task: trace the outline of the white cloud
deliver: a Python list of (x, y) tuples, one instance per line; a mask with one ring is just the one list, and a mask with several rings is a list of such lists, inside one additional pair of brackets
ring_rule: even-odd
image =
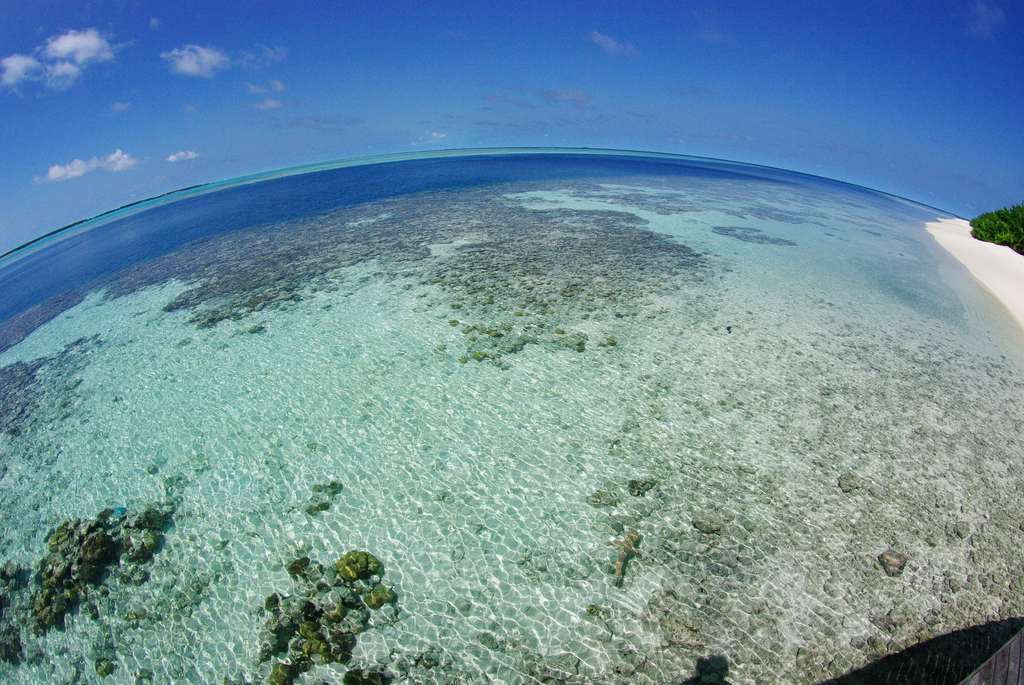
[(971, 11), (971, 17), (968, 24), (968, 32), (977, 37), (987, 39), (993, 39), (996, 31), (1006, 24), (1005, 12), (998, 5), (981, 0), (977, 0)]
[(244, 84), (249, 92), (255, 94), (265, 94), (271, 92), (282, 92), (286, 90), (285, 84), (278, 80), (270, 80), (267, 87), (260, 86), (247, 82)]
[(128, 110), (131, 106), (131, 103), (123, 102), (115, 102), (110, 105), (111, 110), (116, 112), (120, 112)]
[(100, 160), (98, 166), (104, 170), (113, 171), (121, 171), (132, 167), (137, 163), (137, 159), (131, 157), (118, 149), (118, 150), (102, 160)]
[(635, 48), (629, 44), (623, 44), (608, 36), (602, 34), (595, 30), (590, 35), (590, 39), (598, 45), (607, 54), (619, 56), (634, 56), (638, 54)]
[(93, 62), (111, 61), (114, 57), (112, 46), (104, 39), (100, 35), (96, 29), (89, 29), (84, 31), (77, 31), (71, 30), (64, 34), (48, 39), (43, 52), (44, 56), (57, 60), (69, 60), (80, 66)]
[(590, 96), (581, 91), (575, 91), (556, 89), (544, 91), (540, 94), (542, 98), (550, 102), (567, 102), (580, 109), (591, 109), (594, 107), (590, 102)]
[(45, 44), (34, 49), (32, 55), (15, 54), (0, 60), (3, 71), (2, 82), (13, 90), (20, 83), (28, 81), (43, 81), (47, 87), (57, 90), (66, 90), (80, 77), (85, 67), (95, 63), (113, 61), (115, 50), (122, 46), (113, 46), (95, 29), (87, 29), (82, 31), (70, 30), (63, 34), (50, 37)]
[(35, 178), (37, 182), (66, 180), (80, 176), (96, 168), (95, 157), (92, 162), (86, 162), (82, 160), (76, 159), (65, 165), (55, 165), (50, 167), (46, 176)]
[(243, 53), (239, 61), (241, 65), (259, 68), (282, 60), (286, 57), (287, 49), (283, 47), (276, 47), (272, 48), (267, 46), (258, 44), (259, 53)]
[(76, 159), (65, 165), (51, 165), (45, 177), (36, 177), (35, 181), (39, 183), (72, 179), (83, 175), (98, 168), (109, 171), (123, 171), (136, 165), (138, 160), (118, 150), (104, 158), (94, 157), (88, 161)]
[(166, 160), (168, 162), (175, 162), (194, 159), (200, 156), (199, 153), (192, 151), (180, 151), (169, 156)]
[(47, 66), (46, 75), (46, 85), (51, 88), (58, 90), (65, 90), (71, 86), (78, 78), (81, 74), (81, 68), (77, 65), (69, 61), (60, 61)]
[(215, 72), (228, 67), (231, 63), (228, 55), (213, 47), (203, 47), (196, 45), (190, 44), (161, 54), (161, 58), (168, 62), (173, 73), (208, 78), (212, 77)]
[(447, 134), (427, 131), (419, 140), (413, 142), (412, 145), (422, 145), (437, 142), (445, 138)]
[(15, 54), (0, 60), (0, 65), (3, 69), (2, 82), (7, 86), (13, 88), (23, 81), (32, 80), (39, 80), (42, 76), (45, 69), (44, 65), (34, 58), (27, 55)]
[[(258, 53), (244, 52), (233, 56), (213, 46), (204, 47), (193, 44), (189, 44), (161, 54), (161, 58), (169, 63), (172, 72), (190, 76), (210, 78), (218, 71), (233, 67), (246, 67), (258, 69), (284, 59), (287, 51), (282, 47), (271, 48), (263, 45), (257, 45)], [(285, 89), (280, 81), (271, 81), (270, 90), (276, 91)], [(251, 92), (258, 92), (259, 86), (247, 84)]]
[(157, 28), (161, 25), (161, 19), (156, 17), (152, 17), (149, 23), (149, 29), (153, 30)]
[(275, 99), (267, 98), (262, 102), (258, 103), (254, 103), (252, 106), (257, 109), (262, 110), (266, 110), (279, 108), (283, 106), (283, 103), (280, 101)]

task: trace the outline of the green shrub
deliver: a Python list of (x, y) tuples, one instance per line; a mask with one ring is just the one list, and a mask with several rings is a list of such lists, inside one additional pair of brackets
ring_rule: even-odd
[(970, 221), (972, 228), (972, 236), (980, 240), (1008, 246), (1019, 253), (1024, 254), (1024, 205), (1015, 205), (1010, 207), (983, 214)]

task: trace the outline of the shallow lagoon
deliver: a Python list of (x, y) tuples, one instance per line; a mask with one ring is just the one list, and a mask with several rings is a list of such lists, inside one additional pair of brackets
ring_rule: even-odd
[[(106, 669), (108, 683), (267, 682), (275, 663), (314, 664), (294, 682), (340, 682), (347, 668), (382, 673), (398, 682), (677, 682), (695, 674), (698, 659), (714, 658), (732, 683), (819, 683), (937, 634), (1024, 614), (1018, 552), (1024, 538), (1021, 457), (1022, 339), (1007, 317), (923, 229), (942, 212), (864, 189), (776, 170), (694, 159), (580, 152), (497, 153), (404, 160), (270, 177), (168, 198), (56, 237), (0, 264), (5, 293), (23, 279), (21, 308), (3, 327), (0, 554), (7, 597), (0, 632), (16, 655), (0, 666), (5, 682), (89, 682)], [(64, 520), (92, 521), (106, 508), (112, 551), (66, 609), (63, 630), (40, 623), (41, 567)], [(286, 615), (303, 595), (321, 606), (378, 582), (395, 590), (396, 603), (352, 613), (351, 660), (326, 664)], [(346, 584), (332, 569), (348, 550), (367, 550), (383, 563), (383, 574)], [(150, 556), (133, 560), (147, 511), (161, 513)], [(617, 542), (634, 529), (641, 535), (616, 587)], [(65, 265), (66, 287), (37, 275), (49, 258)], [(319, 608), (313, 618), (325, 644), (331, 629)]]

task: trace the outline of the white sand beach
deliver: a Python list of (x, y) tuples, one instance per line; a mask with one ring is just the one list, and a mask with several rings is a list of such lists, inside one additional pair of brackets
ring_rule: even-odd
[(1024, 257), (1008, 247), (978, 240), (972, 237), (970, 223), (962, 219), (943, 219), (938, 221), (926, 223), (926, 228), (947, 251), (968, 268), (972, 275), (1004, 305), (1020, 328), (1024, 332)]

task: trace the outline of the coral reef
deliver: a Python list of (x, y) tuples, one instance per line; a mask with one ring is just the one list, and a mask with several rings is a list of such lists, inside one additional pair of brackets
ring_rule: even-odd
[(101, 658), (96, 659), (94, 664), (96, 673), (100, 676), (103, 677), (113, 674), (116, 669), (116, 663), (109, 659)]
[[(276, 657), (268, 676), (271, 685), (290, 685), (296, 677), (319, 663), (346, 663), (350, 660), (357, 636), (369, 626), (370, 611), (390, 606), (391, 610), (384, 620), (393, 620), (397, 615), (393, 606), (398, 597), (393, 589), (380, 583), (384, 568), (381, 561), (367, 551), (350, 550), (333, 566), (325, 567), (305, 556), (288, 563), (286, 569), (297, 585), (296, 594), (283, 596), (275, 592), (264, 600), (264, 611), (267, 616), (261, 634), (259, 657), (260, 664)], [(359, 673), (354, 682), (373, 682), (372, 675), (380, 682), (380, 675)]]
[(0, 660), (10, 663), (16, 664), (20, 662), (22, 655), (21, 628), (17, 619), (12, 610), (16, 605), (18, 593), (26, 586), (28, 571), (14, 564), (9, 563), (0, 568)]
[(372, 555), (366, 552), (353, 550), (346, 553), (335, 565), (337, 574), (347, 581), (365, 580), (374, 575), (383, 575), (383, 567), (380, 561)]
[(383, 685), (384, 679), (380, 673), (370, 671), (365, 672), (361, 669), (356, 668), (348, 670), (343, 678), (343, 685)]
[(39, 564), (37, 578), (39, 586), (32, 595), (32, 613), (37, 629), (44, 631), (54, 627), (63, 627), (65, 614), (81, 601), (90, 587), (102, 584), (110, 567), (118, 565), (123, 560), (137, 564), (147, 562), (158, 547), (162, 538), (161, 532), (171, 513), (151, 505), (132, 517), (125, 517), (124, 510), (104, 509), (93, 519), (84, 521), (79, 518), (62, 522), (49, 537), (47, 544), (49, 553)]
[(635, 497), (642, 497), (657, 484), (657, 481), (652, 479), (630, 479), (627, 484), (627, 488), (630, 494)]
[[(305, 508), (305, 512), (311, 516), (315, 516), (329, 508), (333, 499), (342, 489), (342, 484), (336, 480), (332, 480), (328, 483), (324, 484), (315, 484), (312, 488), (312, 494), (309, 499), (309, 503)], [(314, 447), (317, 443), (311, 443)]]
[[(87, 362), (89, 350), (99, 341), (94, 337), (89, 339), (81, 338), (69, 344), (54, 357), (41, 357), (29, 362), (17, 362), (0, 368), (0, 433), (16, 438), (30, 431), (33, 425), (43, 425), (65, 418), (69, 407), (75, 402), (75, 390), (82, 379), (73, 377)], [(0, 465), (0, 476), (7, 469)], [(52, 397), (58, 397), (58, 401), (48, 401)]]
[(744, 242), (759, 244), (786, 246), (796, 246), (795, 242), (785, 239), (768, 236), (758, 229), (749, 227), (716, 227), (712, 228), (712, 232), (717, 234), (726, 236)]
[(394, 603), (397, 597), (392, 588), (378, 584), (364, 594), (364, 601), (369, 608), (374, 610), (379, 609), (385, 605)]
[(621, 502), (620, 498), (614, 494), (601, 490), (597, 490), (586, 497), (587, 503), (596, 508), (609, 507), (617, 507)]

